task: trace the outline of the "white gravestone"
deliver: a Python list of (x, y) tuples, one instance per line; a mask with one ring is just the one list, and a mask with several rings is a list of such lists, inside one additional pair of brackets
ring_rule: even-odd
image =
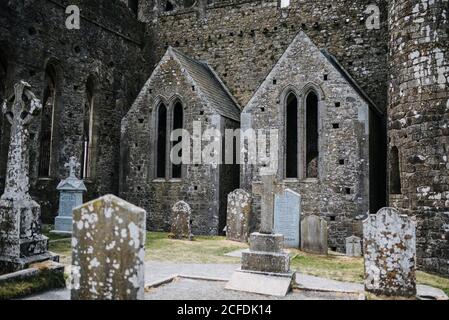
[(275, 198), (274, 221), (274, 231), (275, 233), (284, 235), (284, 246), (290, 248), (300, 248), (300, 224), (301, 202), (301, 196), (297, 193), (287, 188), (282, 194), (276, 194)]

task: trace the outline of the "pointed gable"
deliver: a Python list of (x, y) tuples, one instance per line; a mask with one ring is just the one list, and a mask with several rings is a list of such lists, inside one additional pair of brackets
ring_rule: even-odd
[(209, 103), (209, 105), (215, 109), (217, 113), (225, 117), (238, 121), (240, 121), (240, 115), (241, 109), (236, 101), (211, 67), (207, 64), (191, 58), (177, 50), (172, 48), (169, 48), (173, 56), (181, 65), (184, 68), (195, 84), (203, 98)]
[[(299, 74), (303, 73), (304, 77), (307, 78), (307, 69), (313, 68), (316, 72), (320, 67), (326, 70), (332, 70), (338, 73), (342, 80), (355, 91), (358, 96), (378, 115), (382, 115), (383, 113), (380, 108), (376, 105), (342, 66), (335, 57), (331, 55), (325, 50), (320, 50), (307, 35), (304, 31), (300, 31), (284, 53), (272, 69), (270, 73), (258, 88), (243, 112), (248, 112), (250, 108), (254, 107), (254, 101), (266, 92), (269, 88), (273, 86), (273, 79), (279, 74), (280, 70), (288, 70), (293, 73)], [(310, 64), (306, 66), (297, 63), (305, 60)]]

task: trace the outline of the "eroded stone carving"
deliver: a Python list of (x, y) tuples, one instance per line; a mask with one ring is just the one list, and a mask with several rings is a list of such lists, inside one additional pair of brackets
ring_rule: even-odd
[[(46, 260), (52, 257), (48, 251), (48, 238), (41, 234), (40, 213), (40, 205), (32, 199), (29, 193), (29, 134), (28, 127), (42, 107), (41, 103), (31, 91), (28, 83), (21, 81), (14, 86), (14, 94), (2, 104), (2, 111), (11, 126), (11, 132), (4, 194), (0, 197), (0, 274), (20, 270), (32, 263)], [(8, 109), (8, 102), (12, 102), (12, 107)]]
[(227, 219), (226, 234), (227, 239), (230, 240), (242, 242), (247, 242), (249, 235), (249, 221), (251, 217), (251, 212), (252, 198), (250, 194), (244, 190), (238, 189), (228, 195)]
[(171, 228), (171, 232), (170, 237), (176, 239), (185, 239), (192, 240), (193, 236), (191, 232), (191, 225), (190, 221), (191, 217), (191, 208), (187, 203), (183, 201), (179, 201), (173, 205), (172, 209)]
[(76, 208), (73, 212), (72, 262), (71, 296), (72, 300), (132, 300), (144, 298), (144, 272), (146, 225), (146, 211), (131, 204), (113, 195), (108, 195)]

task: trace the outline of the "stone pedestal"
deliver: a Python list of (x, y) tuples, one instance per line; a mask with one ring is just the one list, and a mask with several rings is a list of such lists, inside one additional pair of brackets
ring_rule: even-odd
[(64, 180), (59, 184), (57, 188), (60, 192), (59, 203), (59, 208), (58, 215), (55, 219), (55, 228), (51, 233), (72, 235), (72, 213), (73, 209), (83, 204), (83, 193), (87, 190), (83, 182), (74, 176), (70, 176), (69, 178)]
[(34, 201), (30, 199), (15, 200), (1, 199), (0, 202), (0, 274), (15, 272), (26, 268), (31, 264), (47, 260), (53, 257), (48, 251), (48, 238), (42, 235), (38, 221), (40, 220), (40, 206)]
[(284, 236), (279, 234), (273, 234), (253, 233), (250, 237), (250, 251), (242, 253), (242, 267), (234, 273), (229, 283), (227, 284), (226, 289), (278, 296), (284, 296), (290, 291), (295, 274), (290, 271), (290, 258), (288, 254), (283, 251), (284, 245)]

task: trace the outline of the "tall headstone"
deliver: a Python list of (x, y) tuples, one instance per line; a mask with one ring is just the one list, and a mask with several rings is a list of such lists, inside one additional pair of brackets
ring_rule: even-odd
[(74, 209), (73, 214), (72, 259), (72, 280), (71, 300), (139, 300), (144, 298), (144, 275), (146, 224), (146, 211), (131, 204), (113, 195), (107, 195)]
[(300, 225), (301, 203), (301, 198), (299, 194), (287, 188), (283, 193), (276, 194), (275, 198), (274, 221), (274, 231), (275, 233), (284, 235), (284, 246), (290, 248), (300, 248)]
[[(11, 132), (4, 194), (0, 197), (0, 274), (12, 272), (26, 268), (32, 263), (44, 261), (49, 259), (53, 256), (48, 252), (48, 238), (41, 234), (40, 216), (41, 212), (39, 204), (32, 199), (29, 193), (29, 134), (28, 127), (42, 107), (41, 103), (30, 90), (31, 86), (23, 80), (14, 86), (14, 95), (2, 104), (2, 112), (11, 125)], [(7, 108), (9, 102), (13, 102), (10, 109)]]
[(356, 236), (351, 236), (347, 238), (346, 238), (345, 242), (346, 246), (346, 255), (352, 257), (360, 257), (362, 254), (361, 242), (361, 238), (360, 238)]
[(396, 209), (392, 208), (384, 208), (374, 215), (370, 215), (363, 223), (364, 243), (365, 277), (365, 290), (378, 295), (411, 297), (416, 295), (416, 276), (415, 272), (416, 268), (416, 224), (414, 219), (404, 215), (400, 215)]
[(173, 205), (172, 209), (171, 226), (171, 232), (169, 237), (175, 239), (185, 239), (192, 240), (193, 236), (191, 232), (191, 208), (187, 203), (183, 201), (179, 201)]
[(251, 216), (252, 197), (249, 193), (241, 189), (237, 189), (228, 195), (227, 215), (226, 238), (229, 240), (243, 242), (247, 242), (249, 235), (249, 223)]
[(72, 234), (72, 212), (74, 208), (83, 204), (83, 193), (87, 191), (84, 182), (76, 177), (76, 169), (80, 167), (80, 164), (75, 157), (71, 157), (69, 162), (65, 164), (65, 167), (69, 169), (69, 177), (61, 181), (56, 189), (60, 192), (59, 203), (59, 208), (58, 215), (55, 219), (55, 229), (52, 233), (61, 234)]
[(315, 215), (308, 215), (303, 218), (301, 222), (301, 250), (311, 253), (326, 255), (328, 254), (328, 230), (327, 221), (322, 218)]
[(294, 276), (290, 269), (290, 258), (288, 254), (284, 252), (284, 235), (273, 233), (274, 213), (274, 197), (276, 193), (283, 189), (282, 185), (276, 183), (274, 173), (268, 174), (261, 175), (262, 185), (258, 187), (254, 186), (255, 191), (261, 195), (261, 223), (260, 232), (251, 234), (250, 239), (250, 251), (242, 253), (242, 261), (241, 268), (234, 273), (231, 279), (226, 286), (226, 289), (278, 296), (284, 296), (290, 291)]

